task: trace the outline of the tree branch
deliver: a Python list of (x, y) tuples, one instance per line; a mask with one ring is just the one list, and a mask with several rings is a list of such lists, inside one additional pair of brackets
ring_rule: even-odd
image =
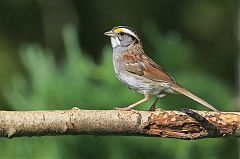
[(152, 112), (148, 111), (140, 111), (134, 110), (130, 111), (112, 110), (83, 110), (75, 108), (69, 110), (36, 111), (0, 111), (0, 137), (7, 137), (34, 136), (57, 135), (116, 135), (149, 136), (155, 136), (190, 140), (191, 139), (210, 138), (230, 136), (240, 136), (240, 113), (228, 112), (212, 112), (183, 109), (180, 111), (156, 111)]

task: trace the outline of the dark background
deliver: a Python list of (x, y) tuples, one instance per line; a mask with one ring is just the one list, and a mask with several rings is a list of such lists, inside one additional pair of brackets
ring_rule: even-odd
[[(111, 109), (117, 106), (126, 106), (142, 98), (142, 96), (130, 91), (115, 78), (111, 62), (111, 55), (110, 40), (102, 34), (117, 25), (126, 25), (134, 28), (140, 34), (146, 53), (175, 77), (177, 81), (221, 110), (228, 111), (237, 111), (237, 75), (238, 41), (238, 4), (236, 0), (209, 1), (205, 0), (200, 1), (180, 0), (141, 1), (133, 0), (112, 1), (106, 0), (99, 1), (95, 0), (83, 1), (69, 0), (54, 0), (50, 1), (38, 0), (27, 0), (23, 1), (11, 0), (1, 0), (0, 5), (0, 86), (1, 93), (0, 98), (1, 109), (8, 110), (68, 109), (76, 105), (84, 109)], [(7, 158), (123, 158), (208, 158), (214, 159), (227, 158), (237, 158), (238, 152), (237, 140), (233, 138), (229, 139), (208, 139), (196, 141), (182, 141), (178, 140), (140, 137), (103, 137), (81, 136), (69, 136), (65, 137), (18, 138), (10, 140), (1, 139), (0, 148), (0, 158)], [(205, 108), (181, 96), (168, 96), (160, 101), (159, 107), (166, 109), (178, 109), (182, 106), (203, 110)], [(137, 109), (147, 109), (151, 103), (137, 107)]]

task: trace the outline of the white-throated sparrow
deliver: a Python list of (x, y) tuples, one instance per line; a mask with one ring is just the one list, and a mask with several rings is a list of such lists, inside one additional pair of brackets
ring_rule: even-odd
[(202, 99), (196, 96), (178, 84), (173, 78), (151, 59), (145, 54), (141, 43), (140, 39), (137, 34), (132, 28), (125, 26), (117, 26), (112, 29), (104, 34), (110, 37), (113, 50), (113, 64), (116, 75), (119, 80), (130, 88), (130, 89), (138, 92), (144, 94), (145, 98), (137, 102), (126, 107), (126, 110), (130, 110), (134, 107), (148, 100), (152, 95), (157, 97), (150, 110), (155, 110), (158, 99), (166, 95), (166, 93), (180, 93), (190, 98), (214, 111), (219, 111), (208, 103)]

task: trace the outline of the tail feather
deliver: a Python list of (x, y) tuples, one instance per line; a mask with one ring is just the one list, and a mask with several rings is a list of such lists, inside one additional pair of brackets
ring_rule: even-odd
[(178, 85), (172, 85), (172, 86), (171, 88), (175, 91), (184, 95), (201, 104), (214, 111), (219, 112), (217, 109), (202, 99), (193, 94), (186, 89)]

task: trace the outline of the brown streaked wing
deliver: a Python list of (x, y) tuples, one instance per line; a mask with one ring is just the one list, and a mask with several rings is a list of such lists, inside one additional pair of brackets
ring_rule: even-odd
[(175, 80), (166, 72), (158, 65), (152, 60), (144, 54), (142, 53), (140, 54), (131, 52), (131, 54), (126, 54), (122, 56), (122, 61), (124, 61), (124, 63), (123, 65), (125, 70), (132, 73), (136, 74), (155, 81), (162, 81), (166, 82), (175, 83)]

